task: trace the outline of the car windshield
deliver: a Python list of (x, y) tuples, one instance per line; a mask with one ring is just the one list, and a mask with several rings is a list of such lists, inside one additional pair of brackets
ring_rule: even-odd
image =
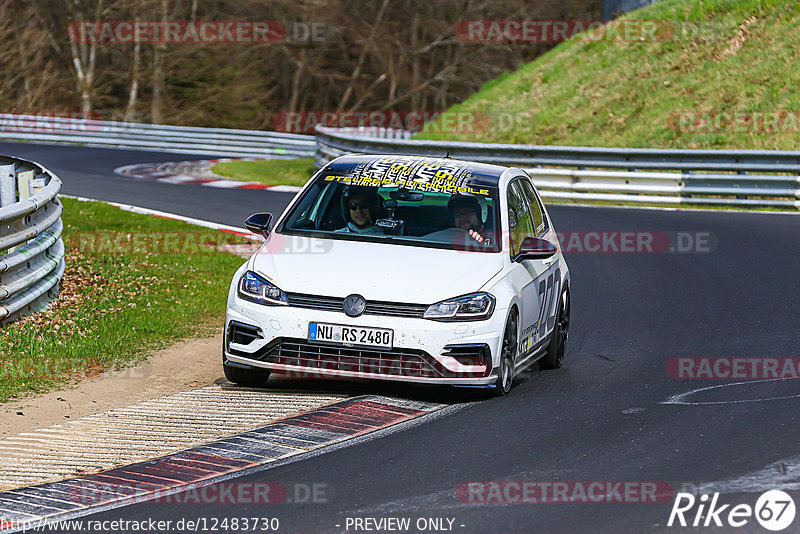
[(372, 180), (368, 178), (321, 173), (305, 191), (278, 229), (280, 233), (362, 241), (390, 242), (396, 244), (481, 252), (496, 252), (500, 249), (497, 237), (498, 223), (498, 197), (496, 188), (471, 183), (467, 180), (439, 179), (435, 177), (429, 181), (397, 178)]

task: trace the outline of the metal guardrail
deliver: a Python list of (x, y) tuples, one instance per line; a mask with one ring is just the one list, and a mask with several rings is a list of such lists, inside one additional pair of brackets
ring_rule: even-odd
[(417, 140), (409, 139), (409, 133), (385, 128), (333, 128), (317, 125), (317, 167), (344, 153), (407, 154), (442, 157), (448, 154), (453, 158), (520, 167), (529, 173), (544, 199), (557, 201), (664, 204), (693, 204), (756, 207), (800, 208), (800, 151), (707, 150), (605, 148), (498, 144)]
[(57, 296), (65, 268), (65, 249), (61, 236), (63, 226), (60, 218), (63, 208), (57, 196), (62, 186), (58, 177), (36, 163), (12, 157), (0, 156), (0, 326), (21, 316), (43, 309)]
[(233, 129), (188, 127), (46, 116), (0, 114), (0, 139), (21, 140), (60, 144), (74, 144), (99, 147), (127, 148), (141, 150), (174, 152), (191, 154), (236, 157), (309, 157), (313, 155), (315, 146), (314, 136), (275, 132)]

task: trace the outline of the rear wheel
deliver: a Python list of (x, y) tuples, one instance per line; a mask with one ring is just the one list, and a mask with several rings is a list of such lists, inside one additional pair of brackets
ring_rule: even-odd
[(541, 368), (546, 369), (556, 369), (562, 367), (569, 332), (570, 310), (570, 301), (568, 289), (562, 292), (559, 302), (559, 307), (553, 332), (550, 341), (548, 345), (546, 354), (540, 361)]
[(509, 318), (505, 329), (498, 369), (498, 376), (495, 383), (494, 393), (498, 396), (502, 396), (509, 393), (513, 382), (515, 361), (517, 352), (517, 316), (516, 311), (513, 311)]
[(224, 373), (227, 380), (236, 384), (247, 387), (261, 387), (265, 385), (270, 375), (270, 371), (254, 368), (246, 368), (233, 366), (223, 363)]

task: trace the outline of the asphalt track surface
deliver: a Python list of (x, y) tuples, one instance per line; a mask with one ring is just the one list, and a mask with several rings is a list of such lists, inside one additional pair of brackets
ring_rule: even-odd
[[(444, 401), (479, 400), (445, 417), (361, 443), (243, 477), (239, 483), (325, 484), (325, 503), (253, 505), (138, 504), (85, 517), (92, 520), (260, 517), (279, 517), (282, 532), (344, 532), (347, 518), (374, 517), (453, 518), (455, 532), (637, 532), (703, 531), (697, 528), (666, 527), (673, 499), (655, 504), (628, 503), (482, 504), (463, 502), (456, 497), (456, 487), (467, 481), (664, 481), (677, 491), (685, 484), (715, 483), (722, 493), (720, 503), (753, 504), (763, 490), (785, 487), (799, 505), (797, 486), (800, 443), (800, 382), (793, 380), (738, 383), (731, 380), (679, 380), (668, 377), (667, 361), (676, 357), (799, 357), (800, 217), (789, 215), (567, 207), (552, 206), (549, 211), (558, 231), (614, 231), (709, 232), (717, 239), (713, 251), (696, 253), (567, 253), (572, 276), (572, 324), (565, 367), (555, 371), (530, 370), (519, 377), (511, 395), (496, 400), (476, 392), (345, 384), (330, 386)], [(64, 180), (64, 193), (133, 204), (238, 226), (251, 211), (279, 211), (292, 195), (265, 191), (227, 190), (137, 181), (112, 175), (112, 168), (128, 163), (190, 159), (184, 155), (1, 143), (0, 152), (41, 161)], [(722, 386), (686, 398), (711, 404), (661, 404), (672, 396), (716, 385)], [(736, 532), (767, 532), (752, 519)], [(787, 532), (798, 532), (800, 517)], [(781, 486), (790, 479), (795, 486)]]

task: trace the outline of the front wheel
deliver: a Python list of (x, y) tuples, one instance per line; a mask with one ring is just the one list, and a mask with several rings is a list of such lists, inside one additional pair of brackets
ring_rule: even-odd
[(494, 392), (496, 396), (503, 396), (509, 393), (513, 382), (515, 362), (517, 350), (517, 316), (516, 312), (512, 312), (509, 318), (505, 329), (498, 369), (498, 376), (495, 383)]
[(564, 290), (561, 295), (556, 321), (547, 349), (546, 354), (541, 360), (540, 366), (544, 369), (556, 369), (562, 367), (569, 332), (570, 310), (570, 300), (568, 290)]
[(265, 385), (270, 375), (270, 371), (264, 369), (239, 367), (223, 364), (224, 372), (226, 379), (231, 382), (246, 387), (252, 387), (257, 388)]

